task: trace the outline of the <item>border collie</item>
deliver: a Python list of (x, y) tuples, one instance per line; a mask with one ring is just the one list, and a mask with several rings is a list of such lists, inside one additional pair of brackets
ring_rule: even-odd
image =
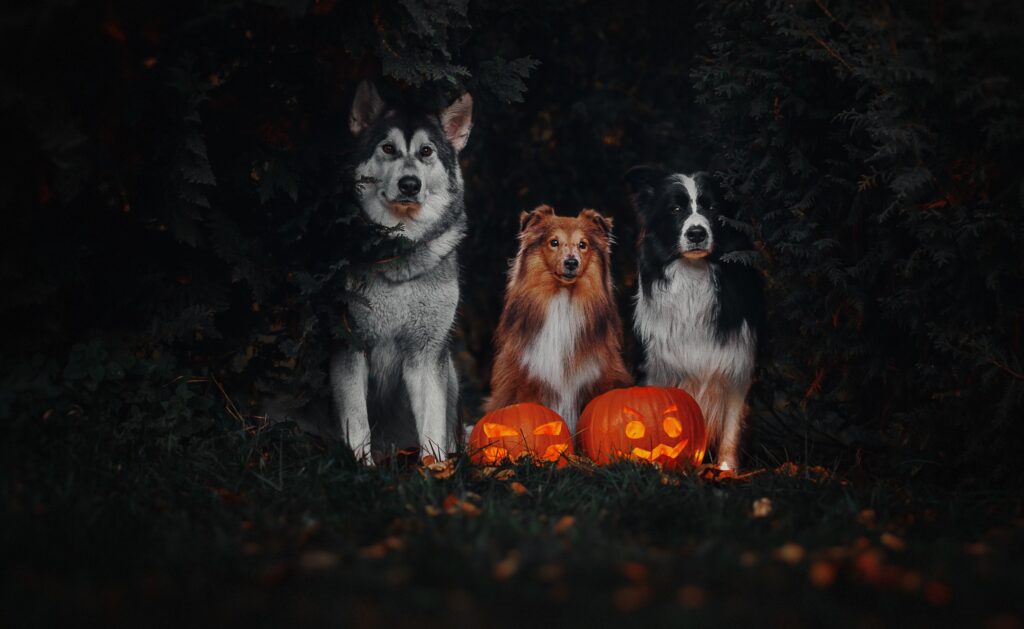
[(613, 296), (610, 262), (612, 239), (612, 220), (591, 209), (583, 209), (577, 217), (556, 216), (551, 206), (543, 205), (521, 214), (518, 252), (510, 267), (503, 312), (495, 336), (496, 354), (491, 383), (492, 395), (487, 404), (488, 411), (521, 402), (535, 402), (553, 409), (563, 417), (573, 431), (581, 409), (592, 397), (610, 389), (630, 385), (631, 379), (621, 358), (622, 325)]
[(629, 171), (627, 178), (639, 222), (639, 284), (633, 325), (645, 352), (643, 367), (647, 384), (683, 388), (698, 401), (707, 422), (709, 443), (717, 446), (716, 462), (722, 469), (737, 469), (741, 433), (747, 413), (746, 398), (753, 379), (757, 343), (763, 317), (763, 296), (760, 276), (753, 268), (728, 259), (727, 252), (750, 248), (744, 236), (721, 221), (720, 199), (714, 180), (706, 173), (682, 174), (642, 165)]

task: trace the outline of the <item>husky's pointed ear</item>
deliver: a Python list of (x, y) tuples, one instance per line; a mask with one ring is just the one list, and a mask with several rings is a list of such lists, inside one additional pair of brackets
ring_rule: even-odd
[(666, 176), (666, 172), (661, 167), (648, 165), (639, 165), (628, 170), (625, 175), (625, 178), (631, 195), (640, 196), (648, 192), (662, 179)]
[(554, 216), (555, 212), (551, 206), (544, 204), (537, 207), (533, 210), (529, 212), (523, 211), (520, 215), (520, 233), (526, 230), (528, 226), (545, 217)]
[(439, 116), (445, 135), (454, 148), (459, 152), (464, 148), (468, 140), (472, 126), (473, 99), (470, 93), (466, 93), (440, 112)]
[(362, 81), (358, 87), (353, 102), (349, 122), (349, 127), (354, 136), (358, 136), (370, 126), (384, 112), (385, 104), (374, 85), (367, 81)]
[(588, 221), (596, 226), (607, 239), (612, 237), (613, 219), (609, 217), (605, 217), (593, 209), (586, 208), (579, 213), (578, 218)]

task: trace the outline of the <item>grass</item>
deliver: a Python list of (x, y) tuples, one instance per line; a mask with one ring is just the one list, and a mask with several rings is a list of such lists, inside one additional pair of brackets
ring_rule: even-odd
[(234, 430), (172, 441), (119, 439), (102, 425), (74, 414), (9, 425), (3, 452), (3, 624), (14, 627), (102, 623), (109, 626), (482, 626), (574, 625), (801, 626), (1022, 626), (1024, 531), (1019, 493), (950, 490), (900, 478), (874, 478), (857, 469), (836, 472), (787, 464), (738, 479), (663, 474), (651, 466), (626, 464), (594, 469), (523, 465), (482, 469), (461, 458), (438, 472), (394, 461), (369, 470), (356, 464), (348, 453), (288, 429)]

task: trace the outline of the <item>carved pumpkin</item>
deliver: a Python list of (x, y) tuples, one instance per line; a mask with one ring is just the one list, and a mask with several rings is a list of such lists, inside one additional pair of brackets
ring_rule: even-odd
[(611, 390), (593, 399), (583, 410), (578, 427), (578, 441), (581, 452), (600, 464), (625, 458), (659, 463), (669, 470), (701, 464), (706, 448), (706, 431), (704, 418), (696, 401), (682, 389), (655, 387), (632, 387)]
[(477, 422), (471, 433), (469, 441), (469, 452), (474, 463), (492, 465), (507, 459), (514, 460), (527, 454), (538, 460), (557, 461), (559, 468), (568, 462), (564, 454), (574, 454), (571, 432), (562, 417), (552, 410), (535, 403), (521, 403), (498, 409), (486, 415)]

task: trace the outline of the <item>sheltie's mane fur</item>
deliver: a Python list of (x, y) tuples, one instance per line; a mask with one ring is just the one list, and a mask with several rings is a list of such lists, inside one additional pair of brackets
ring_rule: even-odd
[[(583, 209), (577, 217), (556, 216), (551, 206), (541, 205), (532, 212), (523, 212), (520, 217), (519, 250), (510, 268), (504, 308), (495, 336), (496, 354), (492, 377), (492, 395), (487, 405), (488, 411), (521, 402), (536, 402), (556, 410), (573, 429), (583, 405), (593, 397), (609, 389), (628, 385), (632, 381), (621, 359), (622, 326), (613, 295), (610, 261), (613, 222), (591, 209)], [(579, 264), (575, 277), (568, 277), (563, 273), (565, 260), (576, 256)]]

